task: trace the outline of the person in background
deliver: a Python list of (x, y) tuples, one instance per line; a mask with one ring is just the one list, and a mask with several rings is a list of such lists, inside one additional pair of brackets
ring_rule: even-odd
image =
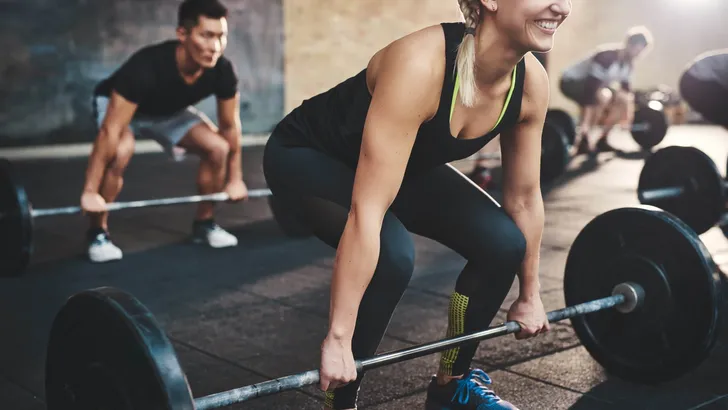
[[(124, 172), (133, 154), (136, 136), (146, 136), (158, 141), (170, 155), (179, 147), (200, 157), (200, 164), (196, 182), (200, 195), (225, 191), (233, 202), (247, 198), (247, 188), (243, 180), (241, 160), (238, 80), (233, 64), (222, 55), (228, 42), (227, 8), (217, 0), (185, 0), (179, 5), (177, 38), (144, 47), (133, 54), (108, 78), (98, 84), (93, 95), (98, 131), (88, 163), (85, 182), (80, 200), (83, 211), (90, 215), (87, 255), (93, 263), (122, 259), (122, 251), (111, 240), (108, 227), (108, 214), (105, 210), (106, 204), (114, 201), (122, 189)], [(200, 202), (193, 225), (193, 241), (217, 248), (237, 246), (237, 238), (221, 228), (214, 222), (214, 203)], [(218, 126), (192, 105), (212, 95), (217, 99)]]
[(706, 52), (696, 57), (684, 70), (679, 81), (679, 91), (682, 98), (693, 110), (701, 115), (706, 120), (714, 124), (722, 126), (728, 129), (728, 49), (721, 49)]
[[(634, 96), (631, 85), (636, 63), (639, 57), (644, 55), (653, 45), (653, 38), (649, 30), (642, 25), (629, 29), (623, 43), (601, 45), (587, 57), (566, 68), (562, 73), (560, 80), (560, 88), (563, 94), (578, 105), (580, 110), (579, 126), (575, 143), (578, 154), (611, 151), (615, 149), (606, 141), (612, 129), (620, 123), (627, 127), (631, 125), (634, 114)], [(593, 150), (590, 141), (590, 135), (601, 130)]]

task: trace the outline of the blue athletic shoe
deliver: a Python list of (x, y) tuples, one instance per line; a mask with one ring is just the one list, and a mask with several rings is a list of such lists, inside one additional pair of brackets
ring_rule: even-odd
[(492, 380), (483, 370), (477, 369), (470, 369), (472, 370), (461, 379), (454, 379), (445, 385), (440, 386), (434, 376), (428, 388), (425, 410), (519, 410), (514, 405), (498, 397), (488, 385), (492, 384)]

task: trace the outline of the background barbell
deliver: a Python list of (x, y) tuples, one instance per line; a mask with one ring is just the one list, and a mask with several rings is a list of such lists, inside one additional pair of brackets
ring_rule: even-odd
[[(550, 321), (571, 319), (576, 335), (590, 354), (609, 373), (626, 380), (651, 384), (670, 380), (686, 374), (705, 360), (715, 343), (724, 305), (722, 277), (696, 233), (674, 216), (655, 207), (639, 206), (608, 211), (589, 222), (577, 236), (568, 254), (564, 277), (564, 294), (567, 307), (547, 314)], [(118, 289), (104, 287), (80, 292), (69, 298), (54, 319), (47, 347), (46, 362), (46, 402), (49, 410), (85, 407), (102, 408), (113, 403), (125, 402), (130, 408), (211, 409), (313, 384), (319, 381), (318, 370), (313, 370), (194, 399), (173, 347), (151, 312), (135, 297)], [(497, 327), (392, 352), (357, 361), (358, 371), (400, 362), (447, 349), (451, 347), (517, 332), (517, 323), (509, 322)]]
[(699, 234), (704, 233), (721, 221), (726, 216), (726, 201), (728, 201), (728, 184), (717, 168), (716, 163), (705, 153), (696, 147), (669, 146), (656, 152), (646, 159), (639, 177), (637, 192), (640, 203), (652, 205), (663, 209), (677, 216)]
[[(24, 188), (9, 161), (0, 158), (0, 276), (18, 276), (25, 272), (33, 252), (33, 227), (35, 218), (51, 216), (78, 214), (82, 212), (80, 206), (73, 206), (43, 209), (34, 209)], [(198, 203), (208, 201), (218, 202), (229, 201), (229, 196), (224, 192), (205, 195), (198, 195), (108, 203), (107, 210), (112, 212), (128, 209)], [(273, 217), (286, 235), (294, 237), (306, 237), (312, 233), (300, 223), (295, 216), (272, 195), (270, 189), (250, 189), (249, 198), (267, 197)]]
[[(636, 143), (645, 150), (649, 150), (663, 141), (669, 127), (668, 120), (664, 110), (664, 103), (652, 99), (644, 101), (640, 100), (636, 102), (636, 106), (633, 123), (628, 129)], [(547, 119), (560, 126), (565, 132), (568, 138), (568, 142), (571, 147), (575, 144), (577, 123), (570, 114), (562, 110), (554, 109), (549, 111)]]

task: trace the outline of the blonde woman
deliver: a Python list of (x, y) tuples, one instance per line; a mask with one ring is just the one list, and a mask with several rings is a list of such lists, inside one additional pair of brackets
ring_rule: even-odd
[[(523, 329), (516, 338), (528, 338), (550, 329), (539, 293), (539, 252), (545, 213), (540, 188), (541, 134), (549, 100), (548, 76), (531, 51), (550, 51), (557, 28), (571, 11), (571, 0), (459, 0), (465, 23), (446, 23), (421, 29), (389, 44), (372, 57), (366, 69), (329, 90), (307, 100), (279, 123), (268, 141), (264, 157), (264, 171), (270, 188), (321, 240), (337, 250), (331, 286), (329, 329), (321, 348), (321, 389), (327, 391), (326, 409), (355, 409), (362, 376), (355, 370), (355, 359), (373, 356), (414, 270), (414, 247), (410, 232), (441, 242), (468, 260), (457, 280), (449, 304), (447, 337), (488, 327), (518, 275), (520, 295), (510, 307), (508, 318), (520, 322)], [(473, 344), (442, 353), (439, 371), (428, 389), (428, 407), (441, 409), (514, 409), (487, 386), (491, 380), (482, 370), (469, 368), (477, 346)], [(500, 133), (504, 175), (503, 206), (449, 165), (451, 161), (471, 156)]]

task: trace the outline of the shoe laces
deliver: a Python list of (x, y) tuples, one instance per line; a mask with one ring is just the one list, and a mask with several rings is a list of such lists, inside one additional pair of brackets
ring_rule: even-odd
[(493, 390), (486, 386), (492, 384), (492, 380), (483, 370), (475, 369), (465, 378), (458, 381), (458, 386), (453, 396), (452, 401), (457, 399), (458, 403), (465, 405), (469, 403), (471, 395), (474, 395), (482, 401), (476, 408), (476, 410), (483, 410), (488, 406), (495, 403), (500, 400)]

